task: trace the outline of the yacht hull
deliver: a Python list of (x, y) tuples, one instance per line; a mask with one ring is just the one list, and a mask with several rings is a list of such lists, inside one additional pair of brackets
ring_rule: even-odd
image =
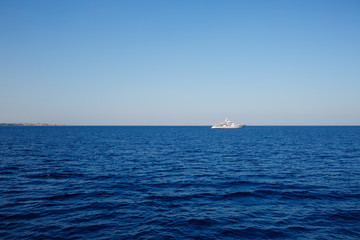
[(232, 127), (221, 127), (213, 126), (210, 128), (215, 129), (237, 129), (244, 128), (243, 124), (242, 126)]

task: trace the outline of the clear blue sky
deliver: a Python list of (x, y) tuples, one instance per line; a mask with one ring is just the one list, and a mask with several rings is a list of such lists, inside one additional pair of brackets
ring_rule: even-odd
[(40, 122), (64, 124), (97, 125), (172, 125), (183, 124), (194, 125), (215, 123), (226, 117), (250, 125), (360, 125), (360, 1), (303, 0), (225, 1), (200, 0), (178, 1), (110, 1), (70, 0), (58, 1), (0, 0), (0, 122)]

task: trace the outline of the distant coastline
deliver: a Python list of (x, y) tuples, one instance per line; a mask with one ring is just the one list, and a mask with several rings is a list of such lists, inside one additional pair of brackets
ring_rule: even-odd
[(65, 126), (63, 125), (56, 124), (40, 123), (0, 123), (0, 126)]

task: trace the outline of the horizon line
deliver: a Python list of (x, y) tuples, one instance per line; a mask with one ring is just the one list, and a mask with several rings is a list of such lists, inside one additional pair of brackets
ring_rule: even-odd
[[(174, 126), (174, 127), (178, 126), (179, 127), (202, 127), (200, 126), (206, 127), (214, 125), (212, 124), (159, 124), (135, 124), (131, 125), (127, 124), (70, 124), (38, 123), (25, 123), (27, 122), (19, 123), (10, 123), (0, 122), (0, 126), (114, 126), (135, 127), (137, 126), (142, 127), (152, 126), (161, 127)], [(360, 124), (246, 124), (244, 125), (248, 127), (251, 126), (360, 126)]]
[[(213, 125), (114, 125), (92, 124), (70, 124), (38, 125), (18, 125), (10, 124), (8, 125), (0, 125), (2, 127), (12, 127), (10, 126), (16, 127), (14, 126), (23, 127), (210, 127)], [(245, 125), (245, 127), (360, 127), (360, 123), (359, 125), (348, 125), (334, 124), (330, 124), (318, 125), (320, 124), (312, 125), (313, 124), (300, 125), (296, 124), (298, 125)]]

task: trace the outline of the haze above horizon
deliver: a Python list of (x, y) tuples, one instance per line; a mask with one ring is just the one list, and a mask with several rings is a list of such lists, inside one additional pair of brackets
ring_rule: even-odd
[(299, 1), (259, 1), (91, 1), (20, 1), (1, 0), (0, 8), (0, 123), (39, 122), (70, 125), (203, 125), (222, 121), (225, 117), (249, 125), (360, 125), (360, 1)]

